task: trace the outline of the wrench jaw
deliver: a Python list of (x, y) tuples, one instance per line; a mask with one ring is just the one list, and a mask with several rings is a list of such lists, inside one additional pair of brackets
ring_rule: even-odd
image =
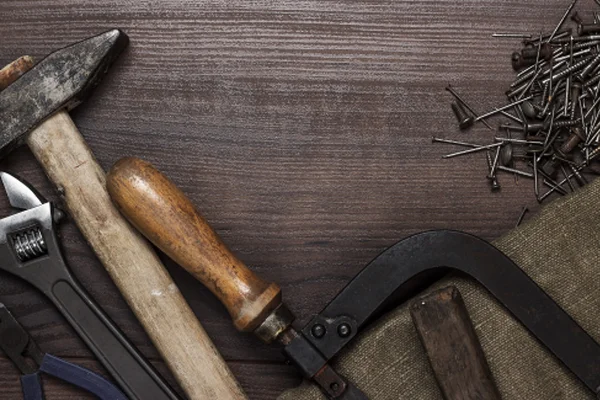
[(4, 218), (0, 220), (0, 268), (29, 282), (44, 293), (49, 294), (52, 290), (52, 283), (59, 279), (72, 280), (63, 258), (55, 228), (55, 221), (58, 215), (63, 214), (50, 203), (44, 200), (31, 186), (12, 175), (1, 172), (0, 177), (5, 187), (10, 204), (16, 208), (24, 210)]
[[(34, 187), (24, 180), (15, 175), (0, 171), (0, 179), (2, 182), (6, 192), (9, 203), (12, 207), (18, 210), (28, 210), (42, 205), (48, 202)], [(53, 219), (57, 224), (64, 219), (65, 213), (56, 206), (52, 208), (52, 215)]]
[(37, 192), (32, 186), (15, 176), (5, 172), (0, 172), (0, 176), (10, 204), (14, 209), (25, 210), (37, 207), (47, 202), (42, 195)]

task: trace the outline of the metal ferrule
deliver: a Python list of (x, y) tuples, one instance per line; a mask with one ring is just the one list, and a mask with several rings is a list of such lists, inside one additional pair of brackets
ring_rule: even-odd
[(291, 311), (282, 302), (276, 309), (272, 311), (262, 323), (254, 330), (254, 334), (264, 342), (268, 344), (279, 338), (280, 335), (290, 327), (295, 318)]

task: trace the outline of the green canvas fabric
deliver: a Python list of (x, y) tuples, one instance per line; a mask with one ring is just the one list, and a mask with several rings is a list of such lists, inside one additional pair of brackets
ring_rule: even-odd
[[(542, 208), (538, 215), (493, 243), (510, 257), (596, 340), (600, 342), (600, 223), (600, 179), (571, 195), (559, 199)], [(461, 292), (501, 394), (504, 400), (530, 400), (595, 399), (594, 395), (538, 342), (482, 287), (467, 278), (450, 276), (433, 285), (427, 292), (454, 284)], [(413, 400), (429, 400), (442, 398), (410, 317), (407, 302), (383, 317), (353, 342), (333, 364), (336, 369), (353, 382), (372, 400), (408, 399)], [(280, 395), (279, 400), (310, 400), (325, 399), (318, 388), (309, 382), (305, 383)]]

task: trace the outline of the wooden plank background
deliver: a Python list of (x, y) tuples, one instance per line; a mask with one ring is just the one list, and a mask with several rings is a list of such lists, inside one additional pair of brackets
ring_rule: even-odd
[[(90, 2), (83, 0), (1, 0), (0, 5), (0, 64), (5, 64), (24, 54), (40, 57), (56, 49), (114, 27), (123, 28), (132, 42), (93, 97), (71, 114), (104, 168), (108, 169), (118, 158), (133, 155), (153, 162), (183, 188), (233, 250), (262, 276), (281, 285), (285, 300), (303, 323), (321, 309), (354, 274), (385, 248), (412, 233), (435, 228), (454, 228), (492, 239), (513, 228), (523, 205), (538, 210), (529, 182), (500, 175), (501, 193), (492, 194), (485, 178), (486, 164), (481, 154), (445, 161), (439, 156), (456, 148), (431, 144), (431, 136), (490, 142), (494, 133), (479, 125), (466, 133), (459, 133), (444, 86), (451, 82), (480, 112), (505, 103), (504, 93), (514, 76), (510, 66), (510, 53), (520, 47), (517, 39), (491, 39), (492, 32), (552, 30), (570, 2), (566, 0), (476, 0), (374, 1), (284, 0), (277, 1), (115, 0)], [(292, 367), (285, 365), (279, 350), (235, 331), (225, 310), (206, 289), (166, 258), (169, 270), (251, 399), (272, 399), (283, 390), (301, 381)], [(99, 364), (49, 302), (25, 283), (2, 272), (0, 280), (0, 300), (9, 307), (45, 351), (99, 370)], [(117, 290), (70, 220), (60, 227), (66, 256), (76, 276), (136, 345), (172, 380), (152, 345)], [(0, 169), (21, 174), (52, 200), (58, 198), (28, 150), (22, 147), (0, 162)], [(17, 371), (6, 358), (0, 358), (0, 399), (21, 398)], [(46, 379), (47, 399), (88, 398), (62, 382)], [(582, 0), (577, 8), (585, 12), (598, 9), (593, 1)], [(5, 198), (0, 199), (0, 217), (11, 213)]]

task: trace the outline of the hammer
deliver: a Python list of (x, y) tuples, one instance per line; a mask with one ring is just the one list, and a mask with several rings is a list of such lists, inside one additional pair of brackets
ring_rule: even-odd
[[(276, 342), (285, 346), (283, 351), (305, 377), (312, 379), (329, 398), (343, 400), (365, 400), (366, 396), (360, 389), (337, 372), (317, 350), (304, 348), (305, 336), (293, 326), (294, 316), (283, 301), (280, 287), (276, 283), (265, 281), (251, 270), (230, 251), (218, 235), (201, 215), (188, 197), (171, 181), (152, 165), (138, 158), (130, 157), (119, 160), (112, 168), (107, 177), (107, 188), (112, 199), (123, 214), (154, 244), (201, 282), (223, 303), (229, 312), (235, 327), (241, 332), (251, 332), (266, 343)], [(341, 323), (337, 329), (340, 337), (347, 337), (351, 332), (351, 327), (346, 323)], [(314, 337), (323, 338), (326, 328), (321, 326), (311, 332)]]
[(190, 399), (244, 399), (245, 395), (149, 244), (124, 220), (113, 206), (106, 191), (104, 173), (69, 116), (67, 111), (78, 105), (100, 81), (102, 76), (128, 43), (127, 35), (118, 30), (111, 30), (53, 53), (25, 73), (33, 64), (30, 58), (22, 58), (0, 71), (0, 88), (7, 87), (0, 94), (0, 155), (4, 155), (21, 143), (26, 142), (59, 192), (77, 225), (115, 282), (184, 390)]

